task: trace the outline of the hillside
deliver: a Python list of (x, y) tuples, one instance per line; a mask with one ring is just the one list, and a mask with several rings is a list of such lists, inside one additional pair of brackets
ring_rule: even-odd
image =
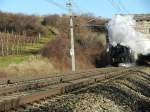
[[(6, 33), (11, 36), (5, 36), (7, 35), (1, 36), (1, 38), (3, 43), (6, 41), (5, 45), (0, 47), (6, 47), (6, 51), (5, 56), (1, 56), (0, 59), (0, 67), (7, 67), (13, 64), (20, 64), (23, 62), (30, 60), (30, 57), (35, 57), (35, 61), (37, 56), (40, 56), (42, 60), (42, 58), (48, 58), (52, 64), (56, 69), (63, 70), (63, 71), (70, 70), (70, 56), (69, 51), (70, 47), (69, 32), (69, 17), (65, 15), (62, 16), (58, 15), (52, 15), (41, 17), (35, 16), (31, 16), (20, 14), (13, 14), (0, 12), (0, 30), (1, 34)], [(94, 68), (100, 66), (104, 66), (105, 62), (99, 63), (101, 59), (104, 55), (105, 46), (106, 42), (105, 37), (105, 31), (100, 28), (96, 27), (86, 27), (86, 25), (91, 24), (104, 25), (107, 21), (107, 20), (99, 18), (86, 16), (77, 16), (74, 18), (75, 34), (75, 47), (76, 57), (77, 69), (81, 69)], [(18, 44), (12, 43), (17, 46), (11, 51), (18, 50), (19, 48), (20, 52), (18, 53), (7, 53), (7, 49), (9, 50), (11, 48), (12, 44), (11, 38), (12, 40), (13, 38), (20, 43), (21, 41), (22, 40), (22, 44)], [(40, 38), (34, 42), (33, 37), (38, 37), (40, 33)], [(19, 42), (18, 40), (20, 36), (20, 38), (24, 37), (26, 39), (21, 39)], [(92, 19), (94, 19), (94, 21), (88, 22)], [(17, 40), (16, 36), (14, 35), (19, 35)], [(8, 48), (8, 42), (10, 43)], [(29, 40), (27, 38), (28, 36)]]
[[(75, 40), (75, 48), (76, 62), (76, 66), (77, 70), (83, 69), (87, 69), (92, 68), (105, 66), (106, 64), (106, 58), (104, 58), (105, 53), (106, 41), (106, 34), (105, 29), (100, 28), (92, 25), (102, 25), (106, 24), (107, 20), (97, 18), (81, 16), (78, 16), (74, 17), (74, 30), (75, 36), (74, 34)], [(71, 62), (70, 58), (71, 58), (69, 53), (70, 48), (70, 44), (69, 27), (68, 28), (69, 23), (69, 19), (68, 17), (64, 15), (65, 16), (52, 15), (54, 16), (49, 16), (45, 17), (44, 22), (45, 25), (50, 26), (58, 30), (59, 33), (57, 34), (55, 39), (47, 44), (46, 45), (42, 50), (42, 56), (47, 57), (53, 62), (56, 67), (63, 71), (66, 71), (71, 69)]]

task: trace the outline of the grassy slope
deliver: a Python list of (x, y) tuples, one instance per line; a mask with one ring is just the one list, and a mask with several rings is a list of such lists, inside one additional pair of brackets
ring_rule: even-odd
[(31, 59), (29, 58), (36, 54), (38, 54), (38, 53), (43, 46), (49, 41), (52, 39), (53, 36), (50, 32), (49, 34), (41, 38), (38, 43), (34, 44), (27, 44), (24, 49), (23, 51), (23, 55), (18, 55), (4, 56), (5, 57), (0, 56), (0, 68), (2, 68), (6, 67), (11, 64), (18, 64), (29, 59)]
[(29, 55), (25, 55), (21, 56), (8, 56), (0, 57), (0, 68), (6, 67), (10, 64), (15, 64), (13, 63), (17, 64), (22, 62), (23, 61), (28, 59), (29, 57)]
[(23, 50), (24, 54), (35, 54), (33, 53), (37, 54), (43, 46), (44, 45), (49, 41), (52, 39), (52, 34), (50, 33), (46, 36), (41, 38), (38, 43), (34, 44), (32, 44), (30, 43), (26, 45), (24, 51)]

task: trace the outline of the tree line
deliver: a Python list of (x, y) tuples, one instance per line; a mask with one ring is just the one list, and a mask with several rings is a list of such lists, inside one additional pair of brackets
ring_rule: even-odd
[[(48, 33), (49, 27), (54, 27), (58, 29), (61, 34), (66, 34), (67, 36), (69, 29), (69, 17), (66, 15), (61, 15), (53, 14), (55, 15), (38, 16), (32, 15), (16, 14), (0, 12), (0, 32), (18, 33), (22, 34), (26, 33), (26, 35), (35, 35), (39, 33), (44, 34)], [(91, 16), (85, 15), (76, 15), (78, 16), (74, 16), (74, 18), (75, 24), (74, 24), (76, 29), (81, 30), (80, 32), (84, 31), (88, 32), (89, 32), (88, 28), (81, 28), (82, 25), (90, 24), (94, 24), (103, 25), (108, 21), (105, 19), (103, 19)], [(90, 20), (94, 19), (93, 20), (93, 21)], [(96, 28), (93, 29), (96, 30)], [(86, 32), (82, 32), (84, 33)], [(89, 22), (90, 21), (92, 22)]]
[[(5, 55), (16, 54), (21, 54), (22, 50), (23, 52), (24, 46), (28, 43), (36, 43), (39, 38), (39, 36), (37, 35), (41, 34), (41, 36), (48, 34), (48, 32), (52, 32), (54, 31), (53, 28), (57, 30), (58, 32), (57, 36), (55, 37), (65, 38), (69, 39), (69, 17), (66, 15), (59, 15), (55, 14), (53, 15), (39, 16), (29, 15), (19, 14), (15, 14), (0, 12), (0, 55), (5, 56)], [(87, 42), (90, 44), (88, 40), (91, 39), (95, 39), (93, 34), (98, 30), (100, 30), (95, 27), (85, 27), (85, 25), (92, 24), (103, 25), (108, 21), (104, 19), (95, 18), (97, 17), (95, 17), (82, 15), (80, 16), (74, 16), (74, 20), (75, 42), (83, 46), (83, 44), (87, 44)], [(93, 18), (93, 21), (89, 21), (92, 20)]]
[(34, 35), (40, 32), (40, 33), (44, 33), (46, 32), (46, 28), (41, 24), (42, 19), (40, 17), (36, 16), (31, 16), (33, 15), (29, 16), (30, 15), (16, 14), (6, 13), (0, 12), (0, 30), (1, 32), (18, 33), (22, 34), (26, 33), (26, 35)]

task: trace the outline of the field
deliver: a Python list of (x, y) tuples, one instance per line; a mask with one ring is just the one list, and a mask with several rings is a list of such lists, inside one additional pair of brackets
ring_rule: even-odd
[[(16, 53), (18, 52), (12, 52), (14, 53), (3, 56), (1, 54), (0, 59), (0, 72), (1, 76), (0, 77), (7, 77), (16, 76), (20, 76), (20, 77), (29, 75), (31, 76), (37, 74), (35, 75), (39, 75), (43, 74), (44, 75), (52, 73), (57, 71), (50, 61), (48, 59), (41, 56), (40, 55), (41, 50), (44, 46), (47, 43), (53, 39), (53, 35), (50, 33), (46, 34), (48, 35), (42, 36), (38, 41), (31, 43), (33, 42), (27, 42), (23, 45), (22, 50), (21, 48), (18, 54)], [(16, 51), (16, 49), (13, 50)], [(9, 54), (9, 51), (8, 52)]]
[(10, 55), (12, 56), (2, 56), (0, 57), (0, 61), (1, 65), (0, 63), (0, 68), (4, 68), (9, 66), (11, 64), (18, 64), (24, 61), (29, 59), (29, 55), (20, 56), (14, 55)]
[[(17, 53), (15, 52), (12, 54), (7, 55), (3, 56), (0, 56), (0, 68), (4, 68), (7, 67), (12, 64), (18, 64), (25, 61), (30, 60), (30, 58), (31, 58), (35, 57), (36, 59), (36, 55), (38, 55), (43, 46), (53, 38), (52, 34), (50, 32), (48, 35), (41, 37), (38, 41), (33, 43), (29, 42), (28, 42), (24, 45), (23, 46), (19, 54), (15, 54)], [(15, 48), (14, 50), (16, 50)]]

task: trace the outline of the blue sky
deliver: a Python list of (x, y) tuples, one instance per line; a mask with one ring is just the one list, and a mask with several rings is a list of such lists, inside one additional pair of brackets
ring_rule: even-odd
[[(127, 13), (127, 11), (134, 14), (137, 13), (150, 13), (150, 0), (73, 0), (75, 3), (74, 11), (77, 13), (92, 13), (96, 16), (109, 17), (109, 18), (113, 16), (114, 14), (123, 13)], [(63, 7), (65, 7), (65, 4), (67, 0), (0, 0), (0, 11), (7, 12), (19, 13), (30, 14), (39, 15), (56, 14), (66, 14), (67, 12)], [(125, 7), (126, 11), (122, 10), (120, 11), (118, 3), (124, 5), (121, 7)], [(50, 3), (53, 1), (54, 1), (62, 5), (61, 6), (61, 7), (58, 7), (53, 4)], [(111, 2), (114, 1), (116, 2)]]

